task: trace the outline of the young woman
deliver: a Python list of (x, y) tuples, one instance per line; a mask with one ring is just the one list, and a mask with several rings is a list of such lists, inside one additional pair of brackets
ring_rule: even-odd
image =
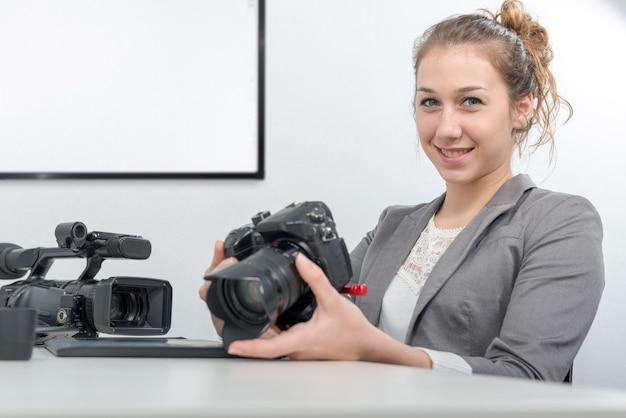
[[(554, 120), (561, 104), (571, 112), (570, 105), (557, 94), (549, 64), (553, 56), (546, 30), (525, 12), (520, 2), (506, 0), (498, 12), (455, 16), (430, 28), (415, 46), (415, 120), (422, 148), (445, 181), (446, 192), (431, 202), (411, 207), (387, 207), (374, 230), (368, 233), (352, 253), (353, 282), (368, 284), (369, 293), (352, 303), (332, 287), (319, 267), (300, 254), (295, 265), (314, 293), (319, 304), (311, 320), (281, 332), (271, 329), (262, 338), (232, 342), (228, 351), (236, 355), (270, 358), (364, 360), (470, 373), (485, 373), (563, 382), (595, 316), (604, 284), (601, 218), (585, 198), (540, 189), (525, 175), (514, 175), (511, 166), (512, 153), (544, 145), (552, 149)], [(223, 243), (218, 241), (210, 270), (234, 260), (223, 260)], [(534, 126), (539, 134), (536, 141), (529, 142), (528, 132)], [(199, 291), (204, 298), (207, 283)]]

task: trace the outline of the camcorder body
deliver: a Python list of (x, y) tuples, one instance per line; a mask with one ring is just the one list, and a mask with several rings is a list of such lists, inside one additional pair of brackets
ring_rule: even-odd
[(320, 266), (333, 286), (340, 291), (352, 276), (351, 260), (343, 239), (339, 237), (329, 208), (322, 202), (313, 201), (290, 205), (272, 215), (268, 212), (260, 212), (252, 218), (252, 222), (230, 232), (225, 239), (225, 257), (236, 257), (239, 261), (214, 271), (204, 277), (212, 282), (205, 298), (210, 312), (225, 321), (222, 336), (226, 348), (235, 340), (256, 338), (273, 324), (282, 329), (288, 329), (291, 325), (309, 320), (316, 306), (315, 299), (309, 287), (300, 276), (295, 266), (295, 256), (301, 252)]
[[(19, 280), (0, 288), (0, 307), (28, 307), (37, 309), (38, 319), (38, 334), (53, 337), (59, 335), (81, 338), (97, 338), (99, 333), (123, 335), (161, 335), (168, 332), (171, 324), (172, 288), (168, 281), (158, 279), (135, 277), (113, 277), (103, 280), (96, 280), (95, 276), (106, 258), (147, 259), (151, 253), (151, 243), (139, 236), (101, 232), (89, 232), (81, 221), (58, 224), (55, 231), (58, 247), (24, 249), (14, 244), (0, 243), (0, 279), (17, 279), (30, 272), (26, 280)], [(87, 265), (77, 280), (46, 280), (45, 276), (56, 258), (86, 258)]]

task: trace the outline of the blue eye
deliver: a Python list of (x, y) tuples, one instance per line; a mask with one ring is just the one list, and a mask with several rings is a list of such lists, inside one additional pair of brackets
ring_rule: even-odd
[(435, 99), (429, 98), (427, 98), (420, 101), (420, 105), (426, 107), (433, 107), (437, 105), (437, 101)]
[(475, 97), (468, 97), (463, 100), (463, 104), (472, 107), (470, 106), (475, 106), (483, 103), (482, 102), (480, 99), (479, 99)]

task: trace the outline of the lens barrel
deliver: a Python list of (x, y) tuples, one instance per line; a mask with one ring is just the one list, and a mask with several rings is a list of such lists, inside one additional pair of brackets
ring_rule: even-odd
[(245, 259), (218, 270), (205, 278), (212, 281), (207, 296), (207, 304), (211, 312), (226, 321), (222, 336), (226, 345), (237, 339), (250, 339), (258, 336), (274, 322), (276, 318), (291, 307), (306, 291), (307, 287), (295, 268), (295, 257), (298, 251), (295, 247), (288, 245), (281, 248), (270, 246), (261, 249)]

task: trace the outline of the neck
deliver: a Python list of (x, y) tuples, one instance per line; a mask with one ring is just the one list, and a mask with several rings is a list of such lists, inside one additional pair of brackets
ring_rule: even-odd
[(494, 195), (506, 181), (513, 177), (512, 172), (496, 180), (477, 182), (469, 184), (457, 184), (447, 183), (445, 200), (435, 216), (436, 227), (448, 229), (463, 227), (469, 223)]

